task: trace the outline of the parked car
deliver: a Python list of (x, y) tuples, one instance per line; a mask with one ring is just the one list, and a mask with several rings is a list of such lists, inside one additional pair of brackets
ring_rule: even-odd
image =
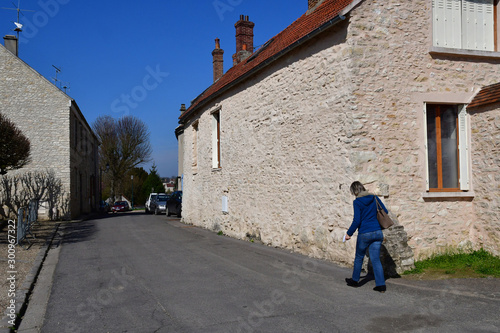
[(111, 206), (105, 201), (102, 200), (100, 201), (99, 210), (102, 212), (106, 213), (111, 211)]
[(130, 210), (130, 207), (127, 201), (117, 201), (112, 207), (112, 212), (114, 213), (128, 211)]
[(155, 215), (166, 213), (166, 203), (170, 195), (162, 194), (158, 194), (152, 201), (151, 199), (150, 210), (152, 213), (153, 211)]
[(166, 215), (169, 216), (173, 214), (175, 214), (179, 217), (181, 217), (182, 205), (182, 191), (175, 191), (170, 197), (167, 201), (166, 208)]
[(154, 200), (158, 194), (159, 193), (150, 193), (150, 194), (145, 204), (145, 213), (148, 214), (151, 212), (150, 207), (152, 200)]

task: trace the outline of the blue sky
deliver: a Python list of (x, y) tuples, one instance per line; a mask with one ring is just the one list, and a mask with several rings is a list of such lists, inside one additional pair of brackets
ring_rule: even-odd
[[(161, 176), (167, 177), (177, 175), (177, 142), (174, 131), (178, 124), (179, 111), (181, 103), (187, 104), (213, 83), (212, 57), (211, 53), (215, 46), (214, 38), (220, 38), (224, 56), (224, 72), (232, 66), (232, 55), (235, 51), (235, 23), (241, 15), (248, 15), (254, 24), (254, 46), (259, 46), (284, 29), (307, 10), (307, 0), (186, 0), (182, 1), (162, 0), (131, 1), (59, 0), (21, 0), (21, 9), (26, 9), (20, 19), (25, 31), (21, 32), (19, 57), (49, 80), (56, 75), (55, 66), (63, 70), (58, 75), (58, 79), (70, 86), (67, 94), (74, 98), (90, 125), (99, 115), (110, 115), (117, 118), (127, 114), (133, 115), (146, 123), (150, 131), (153, 150), (153, 161), (142, 166), (148, 171), (154, 160)], [(17, 15), (15, 10), (0, 9), (0, 32), (3, 36), (12, 34)], [(15, 8), (20, 0), (0, 0), (0, 7)]]

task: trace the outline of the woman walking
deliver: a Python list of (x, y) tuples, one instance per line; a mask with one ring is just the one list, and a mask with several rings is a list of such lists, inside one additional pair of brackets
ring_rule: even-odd
[(388, 212), (386, 208), (381, 201), (374, 195), (366, 191), (365, 187), (358, 181), (351, 183), (350, 191), (356, 198), (353, 203), (354, 209), (354, 214), (353, 221), (344, 239), (349, 240), (356, 230), (358, 230), (356, 249), (352, 278), (346, 278), (347, 285), (353, 287), (358, 287), (364, 257), (368, 248), (369, 250), (369, 255), (372, 263), (376, 286), (373, 290), (381, 292), (385, 292), (386, 288), (383, 269), (380, 259), (380, 248), (384, 238), (383, 233), (377, 218), (377, 199), (387, 214)]

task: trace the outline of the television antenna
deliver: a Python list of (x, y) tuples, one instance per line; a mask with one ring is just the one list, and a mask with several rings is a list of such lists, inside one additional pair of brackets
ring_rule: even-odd
[(55, 69), (55, 77), (52, 78), (53, 82), (54, 80), (54, 85), (66, 93), (67, 93), (68, 90), (70, 90), (70, 84), (69, 82), (65, 82), (61, 80), (58, 78), (58, 74), (62, 72), (62, 69), (57, 67), (54, 65), (51, 66)]
[[(20, 1), (22, 0), (18, 0), (18, 4), (16, 8), (10, 8), (2, 7), (2, 9), (12, 10), (16, 10), (17, 12), (17, 20), (16, 22), (12, 22), (14, 23), (16, 27), (16, 28), (12, 30), (17, 32), (17, 38), (19, 41), (19, 33), (22, 32), (23, 25), (20, 22), (20, 15), (25, 15), (21, 12), (24, 11), (36, 12), (34, 10), (22, 9), (20, 7)], [(15, 3), (11, 3), (15, 6), (16, 6)]]
[[(57, 83), (60, 82), (61, 82), (57, 77), (58, 73), (62, 72), (61, 71), (61, 69), (53, 65), (51, 66), (54, 67), (55, 71), (56, 71), (55, 76), (56, 77), (51, 79), (54, 80), (54, 83), (57, 87)], [(60, 84), (59, 85), (60, 87)]]
[(70, 83), (68, 82), (62, 82), (63, 85), (61, 89), (65, 92), (63, 93), (66, 93), (71, 90)]

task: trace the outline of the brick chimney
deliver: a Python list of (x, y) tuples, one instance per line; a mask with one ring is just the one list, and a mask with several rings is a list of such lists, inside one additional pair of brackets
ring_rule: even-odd
[(217, 37), (217, 39), (215, 39), (215, 48), (212, 53), (213, 57), (213, 77), (215, 83), (223, 74), (223, 56), (224, 52), (220, 47), (220, 41)]
[(233, 56), (233, 66), (236, 65), (250, 56), (253, 52), (253, 36), (254, 38), (253, 29), (255, 24), (249, 21), (249, 16), (240, 15), (240, 20), (235, 24), (236, 32), (236, 52)]
[(308, 10), (310, 10), (314, 8), (320, 3), (324, 0), (308, 0)]
[(4, 38), (4, 42), (5, 48), (16, 56), (18, 56), (18, 40), (16, 36), (10, 35), (6, 35)]

